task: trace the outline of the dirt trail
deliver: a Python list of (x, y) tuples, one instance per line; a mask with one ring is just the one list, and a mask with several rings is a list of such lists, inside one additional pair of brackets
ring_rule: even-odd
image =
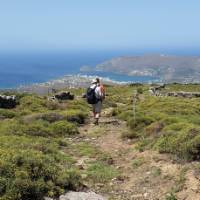
[[(113, 160), (112, 165), (118, 169), (121, 175), (113, 180), (106, 186), (108, 190), (106, 191), (110, 199), (131, 200), (165, 200), (167, 196), (173, 190), (177, 190), (177, 199), (196, 200), (200, 200), (199, 187), (199, 180), (195, 176), (191, 174), (191, 171), (185, 172), (185, 178), (181, 179), (181, 173), (184, 167), (180, 164), (173, 162), (168, 155), (158, 154), (157, 152), (148, 150), (149, 151), (140, 152), (134, 148), (136, 143), (127, 139), (121, 139), (121, 133), (129, 131), (126, 125), (126, 123), (115, 118), (109, 116), (109, 110), (104, 110), (100, 122), (99, 126), (94, 126), (91, 122), (80, 128), (81, 135), (88, 139), (92, 138), (91, 143), (99, 148), (104, 152), (109, 153)], [(195, 188), (195, 191), (190, 188), (191, 183), (193, 188)], [(188, 192), (192, 194), (188, 196)]]

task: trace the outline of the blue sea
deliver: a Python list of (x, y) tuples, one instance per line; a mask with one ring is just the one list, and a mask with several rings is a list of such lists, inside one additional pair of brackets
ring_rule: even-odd
[(72, 52), (28, 52), (0, 53), (0, 88), (14, 88), (18, 87), (22, 85), (28, 85), (36, 83), (40, 83), (59, 78), (65, 75), (72, 74), (94, 75), (95, 76), (106, 77), (116, 81), (131, 82), (145, 82), (153, 80), (151, 77), (133, 77), (125, 75), (108, 72), (80, 72), (80, 67), (86, 65), (86, 66), (95, 67), (96, 65), (114, 57), (128, 55), (128, 52), (120, 52), (88, 51), (74, 51)]

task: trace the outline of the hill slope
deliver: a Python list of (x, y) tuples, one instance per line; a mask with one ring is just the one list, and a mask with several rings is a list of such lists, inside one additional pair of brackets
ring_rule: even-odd
[[(81, 96), (85, 89), (73, 89), (69, 91), (75, 94), (75, 99), (62, 101), (52, 100), (46, 97), (30, 94), (17, 94), (18, 104), (15, 109), (0, 109), (0, 200), (41, 200), (45, 196), (55, 199), (70, 190), (75, 191), (93, 191), (106, 197), (110, 200), (127, 200), (131, 199), (142, 200), (148, 199), (173, 200), (184, 199), (189, 200), (200, 199), (200, 161), (200, 105), (199, 98), (190, 98), (159, 96), (152, 96), (148, 94), (149, 85), (132, 84), (120, 86), (106, 86), (106, 97), (99, 126), (93, 126), (92, 121), (91, 108)], [(200, 91), (200, 85), (194, 84), (187, 85), (173, 84), (168, 84), (162, 89), (161, 94), (171, 91)], [(138, 91), (137, 101), (133, 101), (133, 91)], [(133, 110), (133, 102), (136, 102), (135, 117)]]
[(148, 76), (157, 77), (166, 82), (200, 82), (200, 57), (184, 56), (178, 56), (158, 55), (146, 55), (142, 56), (138, 56), (120, 57), (114, 58), (110, 60), (104, 62), (96, 66), (96, 70), (105, 71), (113, 71), (126, 74), (133, 76)]

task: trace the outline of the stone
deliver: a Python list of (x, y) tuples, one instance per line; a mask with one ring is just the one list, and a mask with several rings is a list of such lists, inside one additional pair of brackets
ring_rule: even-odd
[(7, 108), (8, 109), (15, 108), (17, 104), (16, 100), (16, 96), (15, 95), (9, 96), (4, 95), (0, 95), (0, 108)]
[(67, 91), (63, 91), (58, 93), (55, 95), (55, 97), (56, 99), (61, 100), (73, 100), (74, 99), (74, 95)]
[(87, 96), (87, 94), (83, 93), (82, 95), (82, 99), (83, 97), (85, 99)]
[(93, 192), (75, 192), (71, 191), (65, 194), (66, 195), (61, 195), (59, 199), (60, 200), (107, 200), (107, 198), (97, 194)]
[(44, 200), (55, 200), (53, 199), (48, 197), (44, 197)]
[(171, 92), (167, 93), (167, 96), (179, 97), (190, 98), (195, 98), (193, 97), (197, 98), (200, 97), (200, 92), (187, 92), (182, 91), (178, 92)]
[(144, 195), (144, 198), (146, 198), (150, 195), (148, 193), (144, 193), (143, 197)]

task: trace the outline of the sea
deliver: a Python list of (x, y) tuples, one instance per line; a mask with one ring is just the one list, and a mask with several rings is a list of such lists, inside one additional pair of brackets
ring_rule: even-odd
[(152, 81), (156, 79), (156, 77), (152, 77), (144, 76), (145, 77), (130, 76), (113, 72), (98, 72), (94, 71), (88, 72), (81, 72), (80, 69), (83, 66), (87, 66), (94, 67), (99, 64), (114, 57), (132, 55), (130, 52), (110, 51), (71, 51), (64, 51), (46, 52), (10, 52), (0, 53), (0, 89), (12, 88), (16, 88), (21, 86), (25, 86), (37, 83), (41, 83), (46, 82), (50, 80), (58, 79), (66, 75), (85, 75), (92, 76), (90, 75), (101, 77), (108, 78), (115, 81), (122, 82), (147, 82)]

